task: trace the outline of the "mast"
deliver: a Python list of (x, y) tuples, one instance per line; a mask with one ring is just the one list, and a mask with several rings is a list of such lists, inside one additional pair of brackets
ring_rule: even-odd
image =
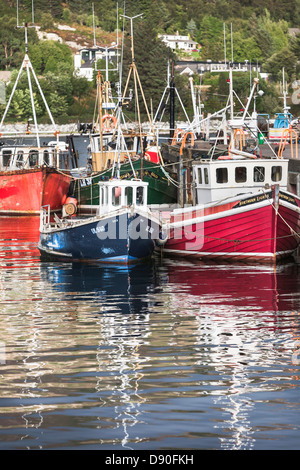
[(25, 55), (14, 86), (6, 107), (5, 111), (0, 124), (0, 131), (3, 124), (12, 100), (20, 78), (21, 74), (24, 69), (26, 70), (31, 101), (33, 115), (36, 134), (37, 142), (37, 147), (40, 148), (40, 141), (37, 120), (31, 79), (30, 72), (31, 71), (39, 91), (41, 95), (46, 109), (50, 118), (52, 124), (55, 130), (54, 135), (56, 135), (57, 141), (58, 143), (58, 133), (55, 123), (48, 105), (38, 80), (31, 63), (28, 53), (28, 29), (29, 27), (35, 28), (34, 21), (34, 9), (33, 0), (32, 1), (32, 22), (31, 27), (26, 23), (21, 26), (19, 24), (18, 0), (17, 1), (17, 28), (24, 28), (25, 34)]
[(290, 108), (291, 107), (287, 106), (287, 94), (288, 96), (287, 87), (287, 83), (285, 81), (285, 71), (284, 66), (282, 70), (283, 80), (282, 88), (283, 90), (283, 105), (284, 113), (288, 113)]
[(174, 135), (175, 127), (175, 91), (174, 72), (174, 62), (172, 62), (172, 71), (170, 85), (170, 134), (169, 134), (171, 139)]

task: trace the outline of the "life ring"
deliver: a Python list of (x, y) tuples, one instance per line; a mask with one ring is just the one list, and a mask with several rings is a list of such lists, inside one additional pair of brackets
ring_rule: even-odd
[(150, 161), (151, 159), (149, 154), (147, 153), (146, 152), (144, 156), (145, 160)]
[(107, 114), (102, 117), (102, 126), (106, 120), (110, 121), (113, 123), (108, 127), (109, 126), (103, 128), (104, 132), (109, 132), (111, 129), (116, 127), (117, 121), (116, 117), (112, 115), (108, 114)]
[(63, 205), (63, 210), (66, 216), (70, 216), (74, 215), (77, 211), (77, 199), (73, 197), (67, 197)]

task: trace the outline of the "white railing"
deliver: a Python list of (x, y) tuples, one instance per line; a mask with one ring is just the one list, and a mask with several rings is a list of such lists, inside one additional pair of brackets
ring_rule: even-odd
[(50, 205), (44, 205), (46, 206), (42, 206), (40, 212), (40, 231), (42, 231), (46, 228), (50, 226)]

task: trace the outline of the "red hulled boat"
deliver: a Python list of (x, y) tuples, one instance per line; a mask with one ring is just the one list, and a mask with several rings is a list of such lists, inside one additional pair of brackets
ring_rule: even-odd
[(226, 154), (217, 156), (213, 152), (208, 156), (203, 156), (192, 164), (191, 172), (192, 188), (192, 205), (188, 207), (181, 207), (168, 212), (161, 213), (167, 237), (164, 249), (165, 253), (187, 257), (232, 261), (272, 263), (292, 255), (299, 246), (300, 240), (300, 198), (288, 191), (288, 161), (275, 154), (271, 157), (258, 158), (254, 153), (244, 151), (242, 137), (239, 150), (236, 144), (239, 136), (244, 137), (247, 126), (245, 119), (251, 100), (259, 81), (255, 79), (242, 119), (235, 119), (233, 111), (234, 106), (232, 78), (233, 66), (229, 66), (230, 104), (231, 119), (228, 123), (231, 130), (231, 140)]
[[(31, 100), (32, 112), (36, 135), (36, 144), (32, 145), (25, 144), (19, 145), (5, 141), (0, 142), (0, 214), (27, 215), (40, 214), (41, 206), (50, 204), (53, 210), (60, 210), (67, 195), (72, 177), (67, 167), (68, 157), (68, 152), (64, 143), (59, 142), (57, 130), (49, 108), (28, 55), (27, 36), (27, 25), (25, 25), (25, 56), (1, 121), (0, 126), (1, 130), (17, 86), (23, 70), (27, 72), (28, 82)], [(30, 72), (31, 72), (42, 97), (53, 126), (56, 139), (53, 144), (41, 146), (35, 111)], [(26, 135), (31, 134), (29, 126), (27, 126)], [(17, 140), (21, 137), (17, 135), (13, 138)], [(0, 136), (5, 137), (1, 132)]]
[(55, 168), (44, 166), (39, 167), (15, 170), (8, 170), (0, 171), (0, 214), (15, 215), (39, 215), (41, 206), (49, 204), (56, 211), (61, 210), (63, 204), (70, 185), (70, 176), (59, 171)]
[(162, 214), (168, 234), (168, 239), (164, 248), (166, 254), (204, 259), (239, 261), (274, 262), (292, 255), (299, 245), (300, 239), (300, 198), (287, 191), (287, 175), (288, 161), (281, 159), (256, 159), (251, 155), (248, 160), (244, 151), (242, 156), (227, 160), (221, 159), (202, 161), (193, 164), (193, 172), (196, 203), (189, 207), (178, 208), (168, 213)]

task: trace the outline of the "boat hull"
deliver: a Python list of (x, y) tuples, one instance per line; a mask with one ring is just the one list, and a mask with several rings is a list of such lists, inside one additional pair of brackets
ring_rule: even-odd
[(38, 247), (42, 256), (48, 258), (75, 261), (93, 261), (109, 263), (116, 263), (127, 264), (148, 258), (152, 255), (155, 245), (155, 240), (158, 236), (159, 227), (155, 221), (142, 214), (136, 213), (132, 214), (127, 210), (123, 213), (100, 218), (96, 217), (82, 219), (71, 226), (51, 231), (41, 231)]
[(170, 233), (164, 250), (168, 254), (205, 259), (251, 262), (263, 262), (272, 263), (292, 255), (299, 245), (300, 237), (300, 199), (289, 193), (273, 189), (267, 192), (232, 199), (230, 203), (222, 204), (215, 206), (211, 204), (206, 207), (196, 206), (195, 210), (187, 212), (179, 211), (171, 215), (169, 227)]
[(0, 214), (23, 215), (39, 215), (41, 206), (46, 205), (50, 205), (52, 210), (56, 211), (61, 210), (63, 198), (68, 192), (71, 180), (69, 176), (60, 172), (53, 168), (44, 167), (40, 168), (35, 168), (27, 170), (3, 171), (0, 172)]

